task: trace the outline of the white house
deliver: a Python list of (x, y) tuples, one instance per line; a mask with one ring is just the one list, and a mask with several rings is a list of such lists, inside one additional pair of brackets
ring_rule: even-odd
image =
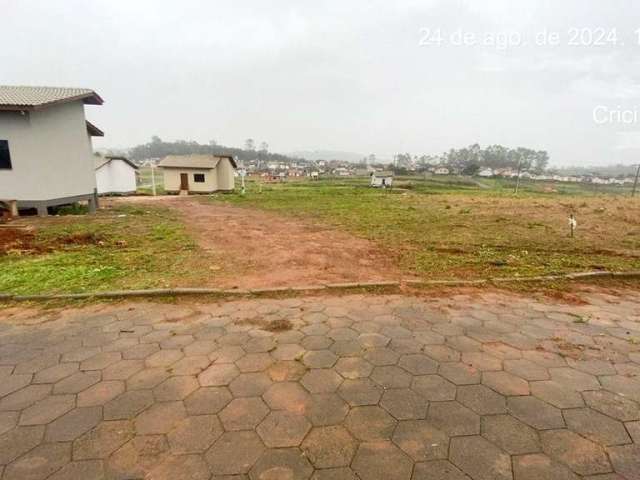
[(351, 172), (345, 167), (339, 167), (335, 169), (334, 170), (334, 175), (339, 176), (350, 176)]
[(0, 86), (0, 198), (4, 200), (15, 200), (19, 209), (35, 208), (40, 215), (46, 215), (49, 207), (84, 201), (88, 202), (90, 211), (96, 211), (97, 197), (91, 136), (104, 136), (99, 129), (85, 119), (84, 104), (101, 105), (104, 101), (91, 89), (17, 86)]
[(378, 172), (372, 172), (370, 178), (370, 187), (383, 188), (391, 187), (393, 182), (393, 173), (389, 171), (382, 171)]
[(484, 168), (478, 172), (478, 176), (483, 177), (490, 177), (494, 176), (494, 171), (490, 168)]
[(234, 171), (237, 166), (232, 156), (218, 156), (203, 154), (201, 155), (171, 155), (164, 158), (158, 165), (163, 170), (164, 178), (164, 188), (167, 193), (211, 193), (217, 191), (232, 191), (234, 187)]
[(440, 166), (434, 169), (433, 173), (437, 175), (449, 175), (450, 171), (449, 168)]
[(119, 156), (106, 156), (95, 158), (95, 170), (97, 190), (98, 194), (126, 194), (135, 193), (137, 187), (136, 178), (138, 167), (125, 157)]

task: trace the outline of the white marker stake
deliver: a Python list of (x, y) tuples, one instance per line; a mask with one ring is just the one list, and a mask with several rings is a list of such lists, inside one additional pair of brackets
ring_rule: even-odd
[(575, 218), (574, 214), (570, 214), (569, 219), (570, 233), (570, 237), (573, 238), (574, 236), (574, 232), (577, 226), (577, 222)]

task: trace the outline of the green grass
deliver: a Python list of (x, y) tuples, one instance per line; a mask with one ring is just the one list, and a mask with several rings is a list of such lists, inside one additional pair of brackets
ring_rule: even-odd
[[(94, 216), (52, 218), (40, 221), (37, 225), (36, 244), (45, 247), (50, 245), (53, 251), (40, 254), (12, 254), (0, 256), (0, 292), (23, 294), (46, 292), (78, 292), (126, 288), (148, 288), (175, 285), (176, 280), (190, 282), (194, 274), (195, 266), (202, 254), (171, 210), (161, 208), (120, 206), (114, 209), (104, 210)], [(99, 241), (79, 244), (72, 243), (61, 245), (55, 242), (59, 239), (92, 234)]]
[[(458, 177), (432, 177), (426, 178), (398, 178), (392, 191), (367, 188), (365, 179), (341, 179), (264, 185), (260, 194), (256, 183), (249, 183), (246, 195), (216, 196), (214, 200), (277, 211), (309, 220), (327, 223), (378, 243), (397, 259), (403, 269), (430, 278), (475, 278), (506, 275), (537, 275), (601, 269), (620, 271), (640, 268), (640, 200), (621, 195), (604, 195), (576, 189), (561, 192), (533, 182), (523, 183), (518, 196), (514, 196), (510, 185), (491, 180), (479, 180), (487, 185), (479, 186), (475, 180)], [(578, 218), (578, 230), (575, 238), (569, 238), (568, 215), (573, 212)]]
[[(152, 182), (151, 167), (141, 167), (138, 171), (138, 185), (137, 192), (140, 194), (152, 195)], [(165, 193), (164, 186), (164, 179), (162, 169), (156, 168), (155, 171), (154, 176), (156, 187), (156, 194), (161, 195)]]

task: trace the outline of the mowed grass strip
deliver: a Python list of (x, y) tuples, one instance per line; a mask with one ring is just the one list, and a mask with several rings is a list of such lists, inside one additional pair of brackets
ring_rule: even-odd
[[(418, 179), (400, 180), (392, 191), (368, 188), (365, 179), (306, 181), (292, 181), (280, 184), (260, 184), (250, 181), (246, 194), (216, 195), (213, 201), (223, 201), (242, 206), (261, 208), (299, 216), (308, 221), (327, 223), (377, 242), (393, 255), (405, 270), (428, 278), (483, 278), (491, 276), (527, 276), (602, 269), (621, 271), (640, 269), (640, 199), (633, 199), (626, 195), (602, 195), (590, 188), (580, 190), (575, 186), (559, 191), (563, 186), (524, 184), (518, 196), (514, 196), (511, 185), (493, 181), (457, 179)], [(568, 219), (569, 213), (575, 213), (578, 223), (575, 238), (570, 238)]]
[(119, 206), (112, 209), (101, 210), (95, 216), (65, 216), (42, 219), (26, 218), (17, 223), (36, 226), (34, 236), (27, 250), (21, 250), (21, 245), (0, 253), (0, 293), (30, 294), (45, 292), (80, 292), (127, 288), (148, 288), (181, 285), (191, 285), (203, 274), (197, 266), (204, 256), (187, 233), (175, 212), (165, 208), (142, 206)]

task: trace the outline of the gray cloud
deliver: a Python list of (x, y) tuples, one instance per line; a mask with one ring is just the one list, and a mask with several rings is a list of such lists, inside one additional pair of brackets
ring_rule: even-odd
[[(103, 107), (88, 107), (88, 117), (108, 133), (96, 147), (122, 147), (145, 141), (154, 133), (166, 139), (181, 138), (241, 145), (247, 136), (268, 141), (274, 151), (327, 149), (391, 155), (397, 151), (432, 154), (471, 143), (517, 145), (550, 150), (553, 164), (575, 165), (629, 162), (638, 154), (633, 142), (619, 140), (632, 137), (640, 125), (597, 124), (592, 120), (595, 106), (634, 108), (640, 104), (638, 51), (640, 47), (635, 29), (640, 7), (631, 0), (605, 2), (569, 0), (563, 2), (531, 0), (455, 1), (292, 1), (157, 1), (0, 0), (3, 22), (0, 37), (0, 83), (84, 86), (96, 89), (107, 101)], [(451, 39), (459, 29), (482, 39), (489, 35), (520, 33), (525, 43), (505, 48), (453, 45)], [(568, 46), (570, 28), (617, 30), (619, 45)], [(441, 31), (441, 45), (419, 46), (422, 28)], [(555, 46), (535, 45), (536, 33), (559, 32), (562, 40)]]

